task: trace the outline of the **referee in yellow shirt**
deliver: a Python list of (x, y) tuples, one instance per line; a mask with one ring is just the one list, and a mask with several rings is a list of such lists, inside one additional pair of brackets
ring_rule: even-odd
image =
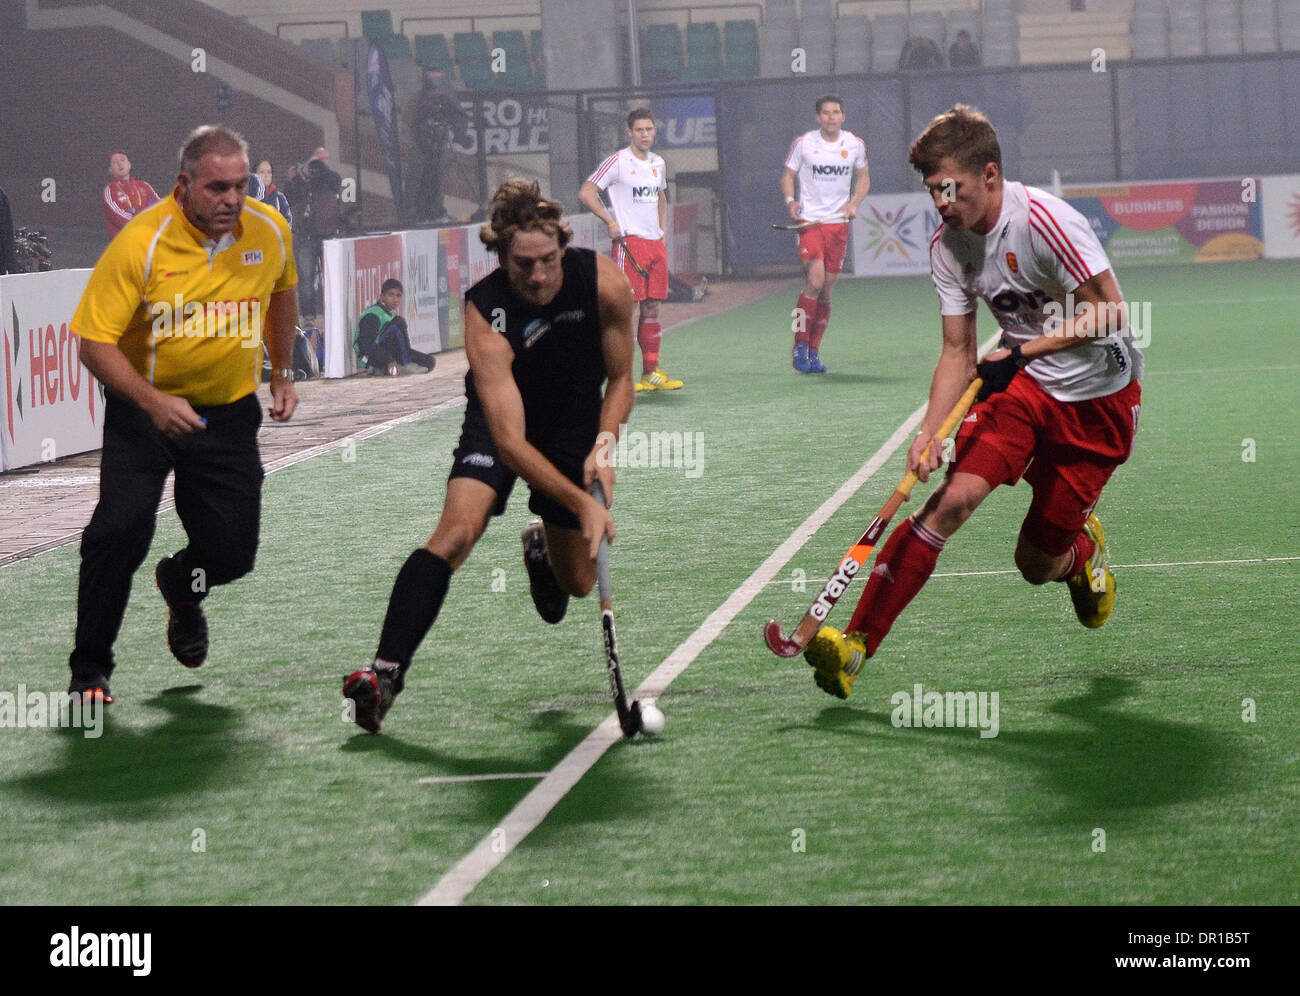
[(82, 538), (75, 647), (70, 657), (71, 692), (112, 702), (113, 646), (125, 612), (133, 576), (148, 553), (165, 478), (174, 469), (176, 505), (189, 545), (158, 563), (154, 578), (169, 608), (167, 638), (172, 654), (188, 668), (203, 665), (208, 651), (207, 625), (200, 603), (212, 587), (235, 580), (252, 570), (258, 541), (263, 472), (257, 442), (262, 413), (255, 393), (260, 380), (263, 339), (273, 364), (271, 419), (287, 422), (298, 404), (291, 367), (297, 279), (289, 226), (275, 209), (245, 197), (249, 178), (248, 146), (239, 134), (220, 126), (203, 126), (190, 134), (180, 152), (180, 173), (172, 195), (139, 213), (113, 240), (96, 265), (72, 322), (83, 364), (108, 388), (98, 504)]

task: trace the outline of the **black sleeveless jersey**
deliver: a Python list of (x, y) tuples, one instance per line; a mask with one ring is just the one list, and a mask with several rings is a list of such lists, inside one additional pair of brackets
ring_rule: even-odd
[[(598, 419), (603, 399), (602, 386), (606, 378), (597, 292), (597, 264), (595, 251), (569, 246), (562, 255), (563, 283), (555, 298), (542, 308), (531, 305), (515, 294), (508, 281), (505, 266), (501, 266), (468, 290), (465, 297), (493, 329), (502, 329), (514, 353), (513, 374), (523, 400), (530, 437), (539, 423), (554, 424), (556, 419)], [(465, 378), (469, 412), (482, 411), (471, 371)]]

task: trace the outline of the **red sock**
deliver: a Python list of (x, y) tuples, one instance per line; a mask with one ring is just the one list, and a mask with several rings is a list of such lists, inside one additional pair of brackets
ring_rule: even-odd
[(1080, 571), (1088, 558), (1092, 556), (1095, 551), (1095, 543), (1086, 531), (1081, 530), (1074, 540), (1070, 549), (1071, 558), (1067, 563), (1064, 573), (1055, 580), (1063, 582), (1068, 580)]
[(811, 332), (809, 341), (810, 349), (815, 351), (819, 349), (820, 345), (828, 324), (831, 312), (831, 301), (818, 298), (811, 327)]
[(878, 557), (846, 632), (867, 632), (867, 655), (873, 655), (901, 612), (920, 590), (933, 571), (946, 539), (910, 516), (893, 531)]
[(808, 343), (810, 338), (815, 319), (818, 302), (817, 298), (807, 296), (801, 293), (797, 300), (795, 322), (795, 343)]
[(642, 353), (643, 363), (643, 373), (648, 374), (658, 368), (659, 354), (662, 335), (662, 328), (658, 319), (650, 319), (642, 317), (638, 325), (637, 340)]

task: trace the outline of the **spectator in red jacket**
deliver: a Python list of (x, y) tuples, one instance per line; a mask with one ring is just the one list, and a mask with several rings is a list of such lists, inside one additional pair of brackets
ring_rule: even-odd
[(158, 195), (146, 181), (130, 179), (131, 164), (125, 153), (115, 149), (109, 156), (109, 172), (111, 179), (104, 189), (101, 205), (106, 217), (111, 239), (139, 212), (159, 200)]

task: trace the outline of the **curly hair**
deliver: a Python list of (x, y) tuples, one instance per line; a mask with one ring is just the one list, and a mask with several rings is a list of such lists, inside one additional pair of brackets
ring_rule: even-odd
[(995, 163), (1002, 171), (1002, 158), (997, 135), (987, 115), (979, 109), (960, 103), (934, 118), (910, 147), (908, 163), (924, 176), (934, 173), (943, 159), (951, 156), (959, 169), (976, 172), (982, 171), (986, 163)]
[(493, 196), (489, 212), (489, 219), (480, 229), (479, 238), (486, 247), (502, 257), (508, 252), (512, 239), (517, 232), (535, 230), (554, 235), (561, 249), (565, 248), (572, 237), (572, 228), (563, 218), (563, 207), (559, 202), (542, 197), (539, 182), (513, 177), (503, 182)]

